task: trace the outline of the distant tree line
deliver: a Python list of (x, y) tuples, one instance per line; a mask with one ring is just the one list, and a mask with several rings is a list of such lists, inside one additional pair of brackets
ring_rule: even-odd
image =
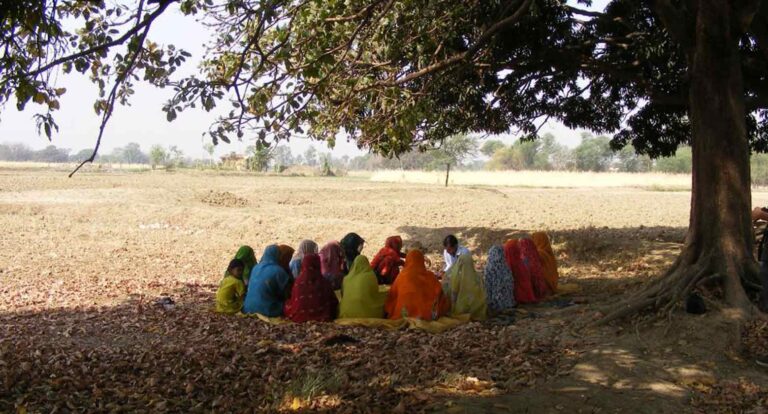
[[(301, 165), (319, 168), (325, 175), (338, 175), (350, 170), (373, 170), (392, 169), (415, 170), (445, 170), (448, 164), (454, 169), (474, 170), (596, 171), (686, 173), (692, 172), (692, 154), (689, 146), (680, 147), (673, 156), (653, 159), (645, 155), (638, 155), (629, 145), (616, 153), (610, 148), (610, 138), (583, 133), (578, 146), (572, 149), (558, 143), (552, 134), (546, 134), (536, 141), (516, 141), (509, 146), (498, 140), (485, 140), (481, 146), (476, 137), (462, 135), (451, 137), (445, 141), (449, 144), (440, 148), (423, 151), (415, 150), (404, 154), (397, 158), (387, 158), (369, 153), (355, 157), (335, 157), (329, 152), (321, 152), (312, 145), (303, 153), (294, 155), (287, 145), (268, 146), (260, 145), (249, 146), (246, 150), (246, 165), (249, 170), (281, 172), (292, 166)], [(147, 164), (155, 168), (159, 166), (166, 168), (215, 164), (212, 145), (203, 146), (211, 157), (206, 160), (195, 160), (185, 157), (183, 151), (176, 146), (164, 147), (156, 144), (145, 153), (138, 143), (130, 143), (98, 156), (97, 162), (119, 164)], [(74, 153), (69, 149), (49, 145), (37, 151), (23, 143), (2, 143), (0, 147), (0, 161), (60, 163), (70, 163), (79, 162), (89, 157), (92, 150), (86, 149)], [(755, 185), (768, 185), (768, 154), (753, 154), (751, 158), (752, 180)], [(487, 162), (477, 158), (479, 154), (488, 157)]]
[[(175, 146), (167, 148), (157, 145), (151, 147), (149, 152), (145, 153), (137, 143), (129, 143), (125, 146), (116, 148), (108, 153), (100, 154), (95, 161), (103, 163), (128, 164), (149, 164), (153, 166), (162, 166), (166, 167), (181, 166), (192, 162), (192, 160), (186, 159), (182, 151)], [(66, 148), (61, 148), (51, 145), (39, 150), (34, 150), (24, 143), (0, 144), (0, 161), (62, 163), (68, 163), (81, 162), (92, 154), (92, 149), (84, 149), (75, 153)]]

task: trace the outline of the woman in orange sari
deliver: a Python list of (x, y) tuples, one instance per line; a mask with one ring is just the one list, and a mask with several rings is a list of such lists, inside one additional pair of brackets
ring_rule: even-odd
[(290, 267), (290, 262), (295, 251), (292, 247), (284, 244), (278, 245), (279, 255), (278, 264), (293, 278)]
[(550, 292), (554, 293), (557, 292), (558, 282), (559, 277), (556, 259), (549, 239), (546, 233), (542, 232), (536, 232), (531, 235), (531, 237), (538, 251), (541, 262), (543, 276)]
[(442, 288), (434, 273), (426, 269), (424, 254), (417, 250), (412, 250), (407, 254), (405, 265), (392, 285), (385, 305), (385, 309), (389, 319), (400, 319), (404, 317), (411, 317), (429, 321), (435, 320), (449, 312), (450, 308), (450, 303), (448, 299), (443, 293)]

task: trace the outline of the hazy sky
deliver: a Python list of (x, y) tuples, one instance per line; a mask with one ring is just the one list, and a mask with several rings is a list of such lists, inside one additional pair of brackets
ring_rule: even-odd
[[(201, 135), (216, 118), (217, 111), (207, 113), (198, 107), (181, 113), (175, 121), (168, 123), (161, 109), (163, 104), (172, 94), (172, 89), (158, 89), (140, 82), (135, 88), (136, 93), (131, 99), (131, 106), (118, 106), (107, 126), (100, 151), (106, 153), (129, 142), (138, 142), (145, 151), (152, 145), (159, 144), (166, 146), (175, 145), (182, 149), (186, 155), (193, 157), (204, 157), (203, 144), (211, 139)], [(85, 77), (76, 73), (71, 75), (56, 74), (58, 86), (67, 87), (67, 92), (61, 99), (61, 110), (54, 112), (60, 131), (53, 136), (53, 145), (76, 150), (93, 147), (97, 136), (100, 119), (93, 110), (93, 103), (97, 95), (97, 88)], [(198, 63), (202, 57), (205, 43), (210, 36), (207, 27), (182, 14), (173, 6), (156, 21), (150, 33), (150, 38), (159, 43), (172, 44), (189, 52), (193, 55), (174, 76), (179, 77), (196, 72)], [(36, 104), (30, 102), (24, 112), (17, 111), (13, 100), (0, 111), (0, 142), (24, 142), (34, 148), (41, 148), (50, 144), (45, 135), (38, 135), (32, 118)], [(551, 122), (543, 128), (543, 132), (552, 132), (564, 145), (575, 146), (579, 141), (579, 133), (570, 130), (558, 123)], [(363, 154), (353, 142), (348, 142), (340, 136), (332, 153), (336, 156), (348, 155), (353, 156)], [(231, 144), (221, 143), (216, 147), (216, 154), (220, 155), (234, 151), (242, 152), (249, 143), (247, 133), (241, 142), (234, 140)], [(303, 153), (311, 143), (306, 139), (294, 139), (289, 144), (294, 154)], [(322, 151), (329, 151), (323, 142), (313, 142), (314, 147)], [(605, 1), (596, 1), (591, 9), (603, 9)], [(515, 138), (510, 135), (498, 137), (510, 144)]]

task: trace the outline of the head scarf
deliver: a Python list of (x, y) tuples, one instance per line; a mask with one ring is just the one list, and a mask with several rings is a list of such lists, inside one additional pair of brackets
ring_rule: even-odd
[(472, 320), (481, 321), (487, 319), (487, 309), (486, 294), (482, 280), (476, 272), (474, 268), (474, 263), (470, 254), (463, 254), (458, 257), (456, 261), (449, 271), (449, 289), (446, 290), (451, 300), (451, 311), (453, 315), (465, 314), (469, 314)]
[(300, 274), (293, 286), (291, 296), (285, 305), (285, 316), (294, 322), (319, 321), (330, 321), (335, 318), (338, 307), (338, 301), (328, 281), (322, 277), (320, 259), (319, 255), (311, 253), (304, 256)]
[(340, 303), (340, 307), (339, 318), (382, 318), (384, 315), (384, 303), (386, 299), (386, 293), (379, 290), (376, 276), (367, 258), (362, 255), (358, 255), (355, 259), (348, 275), (343, 278), (342, 297)]
[(385, 246), (401, 254), (402, 249), (403, 245), (403, 241), (401, 237), (399, 236), (391, 236), (387, 238), (385, 242)]
[(303, 258), (307, 254), (318, 254), (318, 244), (311, 240), (305, 239), (300, 242), (296, 251), (293, 256), (293, 259), (299, 259)]
[(505, 260), (503, 250), (500, 246), (494, 244), (489, 251), (487, 260), (484, 271), (484, 278), (488, 307), (495, 312), (501, 312), (515, 307), (514, 292), (514, 279), (508, 265)]
[(442, 287), (434, 274), (426, 269), (424, 254), (418, 250), (411, 250), (407, 255), (405, 265), (389, 291), (385, 309), (390, 319), (400, 319), (404, 317), (409, 317), (427, 320), (435, 320), (449, 311), (450, 303), (442, 291)]
[(289, 295), (292, 279), (279, 263), (280, 253), (278, 245), (270, 245), (265, 250), (260, 262), (252, 269), (247, 292), (243, 307), (243, 313), (259, 313), (269, 317), (281, 316), (283, 312), (283, 304)]
[(343, 275), (342, 264), (343, 260), (343, 252), (339, 243), (335, 241), (330, 241), (320, 250), (321, 266), (323, 276), (330, 281), (335, 290), (336, 289), (340, 288)]
[(532, 240), (535, 245), (540, 257), (542, 268), (542, 272), (549, 291), (553, 293), (557, 291), (559, 275), (557, 268), (557, 264), (555, 256), (551, 246), (550, 240), (546, 233), (542, 232), (536, 232), (531, 235)]
[(244, 245), (238, 249), (234, 258), (242, 260), (244, 265), (243, 274), (243, 279), (246, 284), (250, 276), (251, 270), (257, 263), (254, 251), (250, 246)]
[(402, 246), (402, 238), (399, 236), (392, 236), (386, 239), (385, 246), (377, 254), (371, 263), (371, 265), (376, 273), (379, 283), (386, 284), (392, 284), (400, 272), (400, 267), (405, 264), (402, 259), (403, 255), (401, 252)]
[(520, 240), (521, 255), (524, 263), (529, 270), (534, 291), (536, 295), (537, 299), (541, 300), (551, 294), (550, 290), (545, 280), (540, 256), (533, 241), (529, 238), (525, 238)]
[(505, 243), (504, 248), (505, 258), (514, 278), (514, 295), (516, 302), (521, 304), (534, 303), (539, 302), (534, 289), (531, 274), (523, 259), (520, 244), (518, 239), (510, 239)]
[(346, 262), (347, 269), (351, 268), (354, 260), (360, 253), (359, 249), (361, 245), (366, 241), (357, 234), (355, 233), (349, 233), (341, 239), (340, 244), (343, 250)]
[(283, 244), (278, 245), (279, 255), (278, 261), (280, 265), (286, 270), (286, 272), (290, 273), (290, 262), (292, 257), (294, 253), (294, 249), (290, 246)]
[(313, 240), (306, 240), (301, 241), (289, 264), (290, 272), (294, 278), (298, 277), (301, 271), (301, 264), (303, 257), (307, 254), (318, 254), (318, 245)]

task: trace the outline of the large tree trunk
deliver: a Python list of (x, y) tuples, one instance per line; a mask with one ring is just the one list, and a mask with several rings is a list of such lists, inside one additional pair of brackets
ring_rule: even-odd
[(757, 267), (752, 253), (753, 243), (750, 213), (751, 204), (749, 150), (746, 132), (744, 94), (738, 44), (733, 25), (737, 23), (728, 1), (718, 0), (701, 0), (697, 11), (694, 41), (688, 52), (690, 82), (689, 99), (689, 114), (692, 127), (692, 141), (693, 163), (691, 213), (688, 233), (680, 256), (665, 276), (642, 291), (611, 309), (599, 323), (603, 323), (626, 316), (646, 308), (664, 309), (670, 313), (691, 290), (704, 283), (709, 286), (722, 287), (724, 301), (745, 316), (755, 312), (743, 286), (757, 286)]
[(737, 22), (728, 1), (710, 1), (700, 3), (697, 17), (696, 44), (689, 57), (691, 81), (689, 97), (689, 111), (692, 127), (693, 174), (691, 219), (681, 266), (686, 267), (697, 265), (708, 269), (709, 273), (721, 275), (726, 303), (745, 310), (750, 306), (741, 281), (750, 281), (754, 279), (755, 265), (752, 252), (753, 242), (750, 213), (751, 204), (749, 150), (745, 121), (745, 107), (738, 39), (734, 37)]

